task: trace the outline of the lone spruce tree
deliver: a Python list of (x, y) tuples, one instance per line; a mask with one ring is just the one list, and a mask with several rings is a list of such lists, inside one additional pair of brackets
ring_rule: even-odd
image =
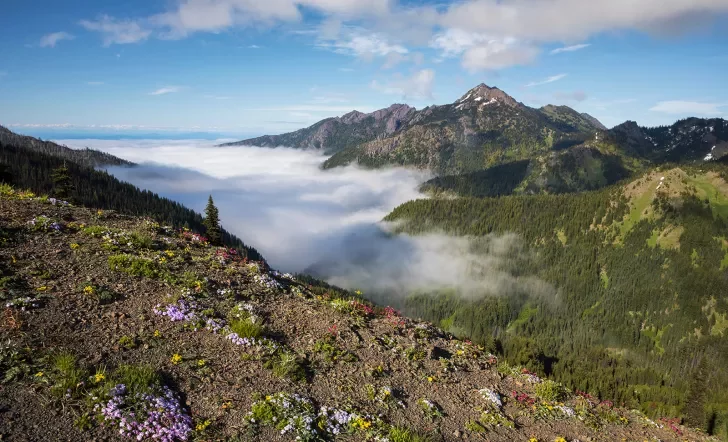
[(64, 165), (53, 170), (51, 177), (53, 181), (54, 192), (54, 196), (58, 198), (66, 199), (70, 198), (73, 187), (69, 171), (64, 162)]
[(212, 197), (210, 194), (205, 211), (206, 216), (204, 220), (204, 224), (206, 228), (207, 236), (211, 244), (220, 246), (222, 237), (219, 222), (219, 216), (218, 209), (215, 205)]

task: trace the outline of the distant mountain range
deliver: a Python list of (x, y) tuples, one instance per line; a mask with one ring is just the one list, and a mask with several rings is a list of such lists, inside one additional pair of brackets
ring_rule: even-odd
[(451, 104), (432, 106), (419, 110), (404, 104), (398, 104), (367, 114), (355, 111), (339, 117), (325, 119), (307, 128), (285, 134), (259, 137), (225, 144), (221, 146), (251, 145), (265, 147), (280, 146), (321, 149), (332, 156), (323, 164), (324, 169), (356, 163), (364, 167), (378, 167), (398, 165), (430, 169), (439, 176), (434, 182), (466, 182), (467, 186), (483, 187), (482, 178), (517, 171), (521, 180), (509, 177), (512, 184), (501, 189), (513, 192), (533, 193), (542, 191), (556, 193), (599, 188), (643, 170), (647, 165), (671, 162), (695, 162), (719, 160), (728, 154), (728, 125), (725, 120), (692, 118), (680, 121), (669, 127), (643, 128), (630, 120), (609, 130), (592, 115), (580, 113), (569, 107), (549, 105), (536, 109), (522, 104), (498, 88), (480, 84)]

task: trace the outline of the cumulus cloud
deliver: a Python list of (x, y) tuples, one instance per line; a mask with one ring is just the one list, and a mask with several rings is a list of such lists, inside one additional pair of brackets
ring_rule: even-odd
[(431, 69), (423, 69), (406, 78), (398, 78), (386, 84), (381, 84), (375, 80), (371, 82), (371, 87), (376, 90), (383, 93), (393, 95), (399, 95), (404, 99), (433, 99), (432, 91), (435, 77), (435, 71)]
[(359, 30), (348, 32), (334, 40), (321, 40), (315, 46), (332, 51), (337, 53), (357, 57), (369, 61), (373, 60), (376, 57), (402, 57), (410, 51), (402, 45), (390, 43), (385, 36), (378, 34), (372, 34)]
[(107, 15), (103, 15), (95, 20), (83, 20), (78, 23), (87, 30), (102, 33), (103, 46), (109, 46), (113, 44), (127, 44), (136, 43), (145, 40), (151, 35), (152, 31), (145, 26), (140, 21), (132, 20), (118, 20)]
[[(429, 46), (440, 50), (442, 57), (461, 56), (463, 65), (467, 70), (497, 69), (530, 63), (538, 56), (541, 45), (579, 41), (608, 31), (631, 30), (662, 34), (671, 34), (694, 29), (716, 20), (720, 13), (728, 13), (728, 3), (724, 0), (617, 0), (606, 2), (589, 2), (581, 0), (464, 0), (443, 5), (437, 4), (416, 5), (412, 2), (382, 0), (175, 0), (166, 11), (150, 16), (124, 21), (105, 16), (93, 21), (81, 21), (87, 29), (103, 32), (105, 45), (136, 42), (146, 39), (153, 33), (159, 38), (172, 39), (183, 38), (195, 32), (217, 32), (239, 26), (251, 26), (259, 29), (284, 24), (298, 26), (306, 20), (315, 30), (297, 30), (296, 34), (313, 36), (320, 46), (341, 53), (364, 58), (389, 57), (388, 65), (408, 59), (402, 56), (412, 51), (412, 46)], [(589, 44), (575, 44), (551, 50), (551, 55), (585, 48)]]
[(482, 70), (497, 70), (516, 65), (523, 65), (530, 64), (538, 55), (540, 50), (534, 46), (517, 42), (511, 39), (503, 40), (491, 40), (486, 43), (477, 45), (470, 48), (465, 51), (462, 58), (462, 64), (464, 68), (472, 72)]
[(568, 75), (566, 74), (559, 74), (557, 75), (551, 76), (543, 80), (535, 82), (531, 82), (525, 85), (525, 87), (531, 87), (548, 84), (551, 83), (558, 81), (566, 77)]
[(56, 32), (45, 35), (41, 38), (39, 43), (40, 47), (51, 47), (51, 48), (55, 47), (58, 42), (65, 40), (71, 40), (75, 38), (74, 36), (67, 32)]
[(371, 171), (352, 167), (323, 171), (318, 167), (325, 158), (319, 152), (278, 148), (274, 149), (250, 147), (220, 148), (199, 142), (181, 141), (145, 141), (59, 140), (72, 147), (93, 147), (142, 164), (139, 168), (111, 168), (110, 172), (122, 179), (180, 202), (198, 211), (204, 210), (208, 194), (212, 194), (219, 208), (222, 225), (260, 251), (274, 268), (294, 272), (310, 272), (331, 282), (352, 289), (363, 289), (369, 296), (394, 295), (453, 287), (466, 296), (519, 293), (552, 293), (551, 289), (536, 278), (518, 277), (520, 263), (532, 258), (516, 235), (492, 236), (478, 239), (449, 237), (441, 234), (421, 236), (391, 235), (388, 225), (381, 223), (382, 218), (400, 203), (423, 196), (418, 193), (417, 186), (430, 176), (425, 172), (400, 168)]
[(550, 54), (553, 55), (566, 52), (572, 52), (580, 50), (588, 47), (592, 45), (590, 44), (577, 44), (579, 45), (574, 45), (557, 48), (550, 51)]
[(724, 112), (721, 108), (728, 107), (728, 104), (724, 103), (698, 102), (692, 101), (663, 101), (656, 104), (654, 107), (650, 108), (650, 111), (676, 115), (687, 114), (693, 115), (716, 116), (721, 116)]

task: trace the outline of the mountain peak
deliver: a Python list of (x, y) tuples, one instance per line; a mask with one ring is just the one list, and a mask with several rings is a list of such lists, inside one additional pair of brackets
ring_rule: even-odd
[(499, 102), (514, 107), (518, 106), (518, 102), (508, 94), (496, 87), (491, 87), (483, 83), (471, 89), (455, 103), (461, 104), (467, 101), (473, 101), (487, 103), (494, 103)]

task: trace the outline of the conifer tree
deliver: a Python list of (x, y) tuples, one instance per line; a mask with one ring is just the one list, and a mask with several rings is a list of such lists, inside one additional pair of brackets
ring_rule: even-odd
[(63, 165), (53, 170), (52, 175), (54, 193), (54, 197), (66, 199), (70, 198), (73, 187), (69, 170), (64, 163)]
[(219, 223), (219, 215), (218, 210), (214, 203), (212, 196), (210, 194), (205, 211), (206, 216), (204, 220), (204, 224), (206, 228), (208, 238), (211, 244), (218, 245), (221, 243), (221, 231)]

